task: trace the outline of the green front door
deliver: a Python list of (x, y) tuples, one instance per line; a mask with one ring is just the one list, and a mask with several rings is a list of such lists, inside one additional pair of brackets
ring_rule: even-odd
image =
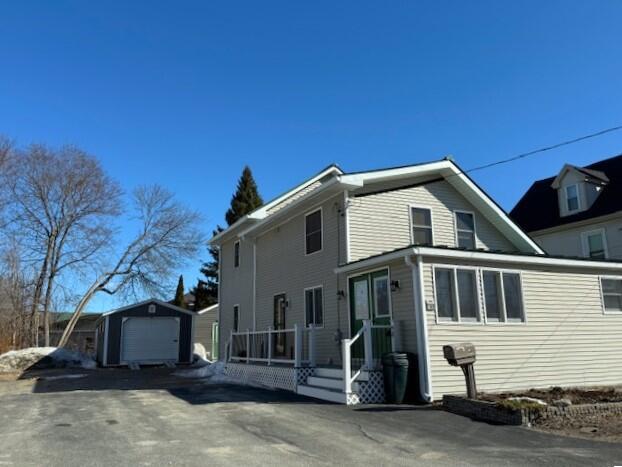
[[(367, 319), (371, 320), (372, 325), (389, 325), (391, 321), (391, 304), (389, 274), (389, 269), (376, 271), (349, 278), (351, 336), (355, 335), (363, 326), (363, 320)], [(391, 351), (391, 334), (390, 329), (382, 328), (373, 328), (372, 333), (372, 344), (374, 359), (379, 359), (383, 354)], [(352, 347), (352, 359), (364, 359), (364, 346), (362, 335)]]

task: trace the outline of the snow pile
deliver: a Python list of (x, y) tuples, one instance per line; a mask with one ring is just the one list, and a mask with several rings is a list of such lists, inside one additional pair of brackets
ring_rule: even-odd
[(65, 374), (67, 375), (62, 375), (50, 376), (39, 378), (40, 379), (47, 381), (52, 381), (66, 379), (79, 379), (88, 376), (87, 374)]
[(180, 370), (174, 373), (174, 375), (187, 378), (208, 379), (213, 382), (227, 382), (232, 381), (224, 373), (225, 366), (223, 362), (218, 361), (213, 363), (208, 363), (197, 368)]
[(90, 357), (81, 353), (62, 348), (50, 347), (39, 347), (37, 348), (29, 348), (13, 351), (0, 355), (0, 371), (22, 371), (31, 368), (79, 368), (92, 369), (96, 367), (96, 362)]

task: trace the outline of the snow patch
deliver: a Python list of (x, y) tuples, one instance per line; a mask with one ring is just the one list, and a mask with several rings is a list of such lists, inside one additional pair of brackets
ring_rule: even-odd
[(185, 378), (201, 379), (210, 384), (230, 384), (245, 385), (265, 389), (274, 389), (257, 383), (253, 383), (230, 377), (225, 374), (225, 363), (221, 361), (217, 361), (212, 363), (208, 362), (201, 367), (188, 369), (179, 370), (173, 374), (173, 375)]
[(81, 353), (62, 348), (52, 347), (37, 347), (35, 348), (29, 348), (13, 351), (0, 355), (0, 371), (22, 371), (30, 368), (34, 366), (40, 368), (77, 368), (92, 369), (96, 368), (96, 362), (90, 357)]
[(88, 376), (87, 374), (69, 374), (65, 375), (62, 375), (50, 376), (39, 378), (39, 379), (47, 381), (59, 380), (64, 379), (77, 379), (82, 378)]

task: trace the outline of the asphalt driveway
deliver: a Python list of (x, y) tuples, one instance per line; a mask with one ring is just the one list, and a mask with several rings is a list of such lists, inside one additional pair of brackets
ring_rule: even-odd
[(132, 371), (121, 370), (77, 371), (88, 376), (72, 379), (0, 381), (0, 465), (54, 465), (63, 466), (106, 465), (308, 465), (312, 464), (369, 465), (488, 465), (493, 466), (545, 465), (576, 466), (622, 464), (622, 445), (559, 437), (516, 427), (491, 426), (430, 408), (371, 406), (354, 408), (322, 403), (283, 392), (232, 385), (211, 385), (172, 376), (168, 369)]

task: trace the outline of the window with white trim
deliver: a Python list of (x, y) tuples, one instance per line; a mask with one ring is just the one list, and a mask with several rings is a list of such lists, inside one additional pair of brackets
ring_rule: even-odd
[(305, 290), (305, 304), (306, 326), (309, 327), (312, 323), (315, 327), (319, 327), (323, 326), (323, 290), (322, 285), (318, 287), (310, 288)]
[(475, 269), (469, 269), (437, 267), (434, 271), (436, 302), (438, 319), (442, 321), (471, 321), (476, 322), (480, 320), (478, 294), (477, 275)]
[(382, 276), (373, 277), (374, 303), (374, 311), (376, 317), (390, 317), (389, 279), (387, 274)]
[(433, 232), (431, 210), (426, 208), (411, 207), (411, 213), (412, 243), (418, 245), (433, 245)]
[(238, 332), (239, 330), (239, 305), (234, 305), (233, 310), (233, 332)]
[(565, 186), (566, 201), (566, 205), (568, 212), (576, 211), (580, 208), (579, 201), (579, 196), (578, 187), (579, 186), (576, 184)]
[(322, 213), (321, 208), (305, 216), (305, 251), (307, 255), (320, 251), (322, 248)]
[(595, 259), (606, 259), (608, 255), (606, 246), (605, 233), (603, 229), (583, 233), (582, 235), (584, 254), (587, 257)]
[(487, 322), (520, 322), (524, 321), (524, 313), (521, 281), (519, 273), (493, 270), (482, 270), (482, 280), (484, 303)]
[(457, 245), (459, 248), (474, 249), (476, 248), (475, 235), (475, 225), (474, 214), (469, 212), (456, 211), (454, 212), (455, 218)]
[(603, 299), (603, 304), (605, 312), (622, 312), (622, 278), (601, 278), (601, 287)]
[(239, 240), (234, 243), (234, 266), (235, 268), (239, 267), (240, 263), (240, 242)]

